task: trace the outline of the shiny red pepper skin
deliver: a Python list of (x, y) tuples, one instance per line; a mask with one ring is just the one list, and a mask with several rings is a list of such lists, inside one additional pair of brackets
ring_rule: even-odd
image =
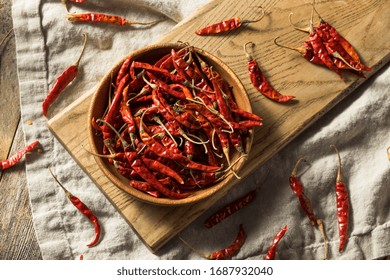
[(210, 228), (214, 226), (233, 214), (243, 208), (250, 203), (256, 198), (256, 190), (254, 190), (224, 206), (204, 221), (204, 225), (208, 228)]
[(275, 260), (275, 258), (277, 246), (282, 238), (285, 234), (288, 228), (287, 224), (286, 226), (279, 231), (275, 236), (273, 242), (266, 255), (265, 260)]
[(67, 68), (55, 81), (52, 87), (49, 91), (42, 104), (42, 111), (44, 116), (46, 116), (50, 105), (55, 101), (60, 94), (76, 77), (78, 73), (78, 69), (80, 60), (83, 54), (86, 44), (87, 38), (86, 34), (82, 34), (84, 35), (84, 42), (82, 50), (78, 59), (76, 63)]
[(250, 79), (252, 83), (253, 86), (261, 93), (268, 98), (275, 101), (280, 103), (284, 103), (289, 101), (294, 98), (296, 97), (292, 96), (289, 96), (280, 94), (279, 92), (272, 87), (261, 71), (256, 60), (252, 59), (248, 61), (248, 68)]
[(236, 255), (243, 245), (246, 239), (246, 235), (243, 226), (240, 224), (238, 233), (235, 240), (234, 241), (231, 245), (224, 249), (214, 252), (206, 257), (208, 258), (206, 259), (215, 260), (224, 260), (233, 258), (231, 257), (235, 255)]
[(27, 153), (31, 151), (37, 146), (39, 145), (39, 141), (34, 141), (34, 142), (23, 148), (15, 154), (7, 159), (5, 160), (0, 161), (0, 170), (4, 170), (9, 168), (15, 165), (20, 162), (21, 158)]
[(309, 199), (305, 194), (304, 192), (304, 188), (301, 182), (297, 176), (296, 175), (298, 167), (303, 158), (300, 158), (297, 162), (290, 176), (289, 181), (290, 186), (293, 192), (295, 193), (299, 200), (301, 206), (304, 211), (308, 217), (312, 226), (317, 226), (317, 219), (314, 214), (311, 203)]
[(216, 23), (200, 29), (195, 32), (198, 35), (212, 35), (226, 32), (239, 28), (242, 24), (241, 20), (239, 17), (235, 17), (221, 22)]
[(74, 80), (78, 73), (78, 67), (74, 65), (72, 65), (65, 70), (55, 81), (52, 87), (48, 93), (48, 94), (44, 100), (42, 106), (42, 111), (44, 116), (46, 116), (50, 105), (54, 102), (63, 90)]
[(335, 188), (336, 194), (336, 203), (337, 209), (338, 225), (340, 242), (339, 245), (339, 252), (343, 251), (346, 245), (348, 237), (349, 212), (349, 200), (347, 188), (345, 184), (342, 180), (341, 171), (341, 159), (340, 154), (336, 146), (331, 145), (335, 150), (337, 154), (338, 158), (338, 166), (336, 182)]

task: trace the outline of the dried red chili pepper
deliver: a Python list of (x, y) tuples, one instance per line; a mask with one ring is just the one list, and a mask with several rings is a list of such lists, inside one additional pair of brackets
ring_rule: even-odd
[(58, 184), (64, 191), (66, 195), (73, 205), (84, 215), (93, 223), (95, 231), (95, 235), (94, 239), (86, 246), (90, 247), (94, 246), (98, 244), (100, 238), (101, 230), (100, 225), (98, 219), (95, 215), (79, 198), (75, 196), (71, 193), (61, 184), (57, 178), (53, 173), (50, 168), (48, 168), (51, 174)]
[(206, 259), (213, 260), (225, 260), (230, 259), (239, 252), (239, 251), (243, 245), (246, 239), (246, 234), (242, 225), (243, 224), (240, 224), (238, 233), (235, 239), (231, 245), (224, 249), (216, 251), (208, 255), (205, 254), (193, 248), (188, 242), (183, 239), (179, 237), (182, 242), (192, 250), (198, 254)]
[(72, 13), (67, 15), (67, 19), (71, 22), (80, 22), (101, 23), (105, 23), (118, 25), (122, 26), (131, 25), (153, 25), (161, 21), (161, 20), (154, 21), (150, 22), (140, 22), (128, 20), (122, 17), (113, 15), (98, 13)]
[(244, 24), (259, 22), (264, 16), (265, 14), (264, 9), (260, 6), (262, 13), (262, 14), (258, 19), (254, 20), (243, 20), (242, 21), (240, 17), (237, 17), (226, 20), (207, 26), (196, 31), (194, 32), (198, 35), (203, 35), (201, 36), (209, 35), (213, 35), (226, 32), (237, 29), (243, 25)]
[(273, 260), (275, 259), (276, 251), (278, 245), (280, 241), (285, 234), (288, 228), (287, 224), (286, 226), (279, 231), (275, 236), (273, 242), (271, 246), (267, 252), (265, 259), (266, 260)]
[(256, 194), (257, 192), (258, 191), (254, 190), (235, 200), (224, 206), (204, 221), (204, 225), (208, 228), (210, 228), (219, 223), (223, 220), (232, 215), (236, 212), (243, 208), (250, 203), (256, 198)]
[(25, 147), (18, 151), (18, 152), (7, 159), (0, 161), (0, 170), (4, 170), (14, 166), (15, 165), (20, 162), (21, 158), (27, 153), (31, 151), (37, 146), (40, 144), (39, 141), (34, 141), (34, 142)]
[(281, 94), (271, 86), (269, 82), (263, 74), (256, 60), (247, 52), (246, 47), (249, 43), (253, 45), (255, 44), (251, 42), (249, 42), (244, 45), (245, 54), (246, 53), (249, 75), (252, 85), (261, 93), (268, 98), (277, 102), (282, 103), (287, 102), (296, 97), (294, 96), (289, 96)]
[(56, 99), (59, 95), (76, 77), (78, 73), (78, 69), (81, 58), (84, 52), (87, 40), (87, 36), (84, 32), (83, 37), (84, 35), (84, 41), (83, 45), (82, 50), (78, 59), (75, 64), (72, 65), (63, 72), (55, 81), (52, 87), (49, 91), (43, 102), (42, 107), (42, 112), (45, 117), (50, 106)]
[(312, 226), (317, 226), (317, 220), (313, 211), (312, 206), (309, 199), (305, 194), (304, 192), (304, 188), (301, 182), (297, 176), (297, 172), (299, 164), (305, 159), (302, 157), (300, 158), (299, 158), (289, 178), (289, 183), (291, 188), (298, 198), (301, 206), (304, 211), (308, 217)]
[(341, 159), (340, 154), (336, 146), (331, 145), (335, 150), (337, 154), (338, 158), (338, 166), (336, 182), (336, 201), (337, 207), (338, 225), (340, 242), (339, 245), (339, 252), (342, 252), (344, 250), (348, 237), (349, 212), (349, 201), (347, 188), (343, 180), (341, 173)]

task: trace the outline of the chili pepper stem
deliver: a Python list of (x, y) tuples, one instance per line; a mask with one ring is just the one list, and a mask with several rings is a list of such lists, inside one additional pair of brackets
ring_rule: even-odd
[(341, 159), (339, 151), (335, 145), (331, 145), (335, 150), (337, 154), (338, 158), (338, 168), (337, 173), (336, 182), (342, 182), (341, 167)]
[(387, 156), (390, 162), (390, 145), (387, 149)]
[(52, 176), (60, 187), (63, 189), (66, 195), (69, 199), (73, 196), (62, 184), (58, 179), (53, 173), (50, 167), (48, 167), (48, 169)]
[(179, 236), (178, 238), (190, 249), (197, 254), (206, 259), (209, 259), (209, 257), (204, 253), (194, 248), (194, 247), (181, 237)]
[(321, 219), (317, 219), (317, 223), (318, 225), (324, 240), (324, 260), (328, 260), (328, 247), (327, 240), (324, 228), (323, 221)]
[(310, 33), (310, 31), (309, 27), (305, 28), (303, 28), (299, 27), (292, 22), (292, 17), (293, 13), (291, 12), (289, 15), (289, 21), (291, 25), (292, 25), (295, 30), (301, 31), (306, 33)]
[(244, 46), (244, 50), (246, 57), (248, 61), (253, 59), (252, 55), (248, 53), (250, 52), (247, 51), (247, 45), (250, 44), (251, 44), (252, 49), (253, 48), (255, 44), (254, 43), (250, 41), (251, 42), (247, 42)]
[(265, 11), (263, 7), (261, 6), (256, 6), (259, 7), (261, 10), (261, 14), (259, 18), (254, 20), (242, 20), (242, 24), (252, 23), (259, 22), (265, 15)]
[(304, 48), (296, 48), (288, 46), (282, 45), (276, 41), (280, 38), (279, 37), (278, 35), (274, 40), (274, 44), (278, 46), (279, 47), (288, 49), (299, 52), (300, 54), (304, 55), (306, 51)]
[(360, 70), (354, 67), (349, 63), (336, 51), (337, 52), (333, 52), (332, 55), (334, 57), (343, 61), (347, 66), (356, 71), (360, 72), (361, 70), (360, 68)]
[(106, 125), (110, 128), (111, 128), (121, 141), (123, 148), (126, 150), (130, 145), (120, 134), (111, 124), (101, 119), (97, 119), (96, 122), (100, 122)]
[(75, 64), (73, 64), (74, 66), (78, 68), (79, 66), (80, 61), (85, 49), (87, 41), (87, 37), (86, 33), (83, 33), (84, 40), (82, 50), (80, 54), (78, 59)]
[(303, 156), (299, 158), (295, 165), (293, 171), (292, 169), (291, 175), (292, 177), (296, 177), (297, 171), (299, 166), (301, 162), (305, 160), (305, 159)]
[(1, 47), (8, 37), (9, 37), (13, 30), (13, 28), (11, 28), (6, 34), (3, 38), (0, 43), (0, 47)]
[(86, 149), (83, 145), (81, 145), (82, 149), (83, 149), (88, 153), (95, 156), (103, 158), (114, 159), (116, 157), (115, 154), (106, 155), (100, 154), (95, 153)]

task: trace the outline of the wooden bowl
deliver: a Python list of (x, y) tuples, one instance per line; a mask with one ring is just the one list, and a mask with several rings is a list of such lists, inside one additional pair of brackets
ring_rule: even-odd
[[(136, 51), (130, 54), (119, 62), (110, 70), (109, 70), (100, 83), (96, 91), (93, 95), (88, 114), (88, 133), (90, 148), (92, 152), (100, 154), (103, 147), (103, 141), (102, 137), (96, 135), (96, 130), (92, 127), (91, 122), (92, 118), (97, 119), (104, 115), (108, 102), (107, 94), (112, 74), (114, 78), (125, 59), (130, 56), (133, 60), (150, 63), (152, 64), (164, 55), (169, 53), (173, 47), (176, 50), (180, 49), (183, 45), (175, 44), (155, 44)], [(100, 157), (94, 156), (95, 160), (99, 167), (112, 183), (135, 198), (148, 203), (164, 206), (179, 206), (197, 202), (211, 196), (223, 188), (229, 180), (233, 180), (233, 175), (230, 170), (224, 178), (216, 183), (205, 188), (194, 191), (189, 197), (177, 200), (168, 198), (156, 198), (129, 186), (129, 179), (123, 176), (105, 159)], [(231, 69), (218, 58), (205, 51), (198, 48), (194, 48), (201, 58), (215, 69), (228, 83), (232, 87), (232, 91), (236, 102), (239, 108), (252, 112), (249, 98), (241, 82)], [(250, 130), (246, 139), (243, 139), (244, 151), (248, 154), (250, 150), (253, 138), (253, 131)], [(237, 174), (245, 162), (245, 158), (240, 158), (233, 167)], [(240, 157), (238, 152), (233, 152), (231, 155), (232, 162)]]

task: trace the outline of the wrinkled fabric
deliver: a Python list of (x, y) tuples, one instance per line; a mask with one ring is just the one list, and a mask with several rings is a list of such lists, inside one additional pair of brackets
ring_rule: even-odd
[[(238, 231), (239, 224), (243, 224), (248, 237), (241, 251), (233, 258), (240, 259), (263, 259), (274, 235), (287, 224), (289, 228), (278, 248), (277, 259), (322, 259), (324, 252), (322, 234), (311, 227), (288, 184), (288, 177), (300, 155), (305, 155), (308, 163), (302, 163), (299, 174), (317, 216), (323, 219), (329, 244), (329, 259), (373, 259), (390, 255), (390, 231), (389, 194), (390, 163), (386, 155), (386, 147), (390, 146), (390, 97), (389, 93), (390, 69), (386, 66), (272, 158), (263, 166), (244, 179), (222, 199), (181, 232), (181, 236), (201, 251), (209, 253), (230, 245)], [(66, 20), (66, 11), (60, 1), (13, 0), (13, 17), (16, 40), (18, 71), (23, 129), (27, 143), (40, 140), (45, 152), (27, 162), (27, 177), (34, 225), (43, 259), (78, 259), (81, 254), (87, 259), (197, 259), (202, 258), (174, 238), (155, 254), (150, 252), (111, 204), (47, 129), (47, 119), (42, 116), (41, 104), (48, 90), (60, 73), (77, 60), (82, 46), (82, 33), (88, 33), (88, 41), (84, 56), (81, 60), (78, 82), (72, 83), (60, 96), (50, 108), (48, 118), (53, 117), (83, 94), (91, 92), (112, 65), (130, 52), (154, 42), (173, 28), (180, 21), (209, 1), (145, 0), (87, 1), (85, 5), (68, 4), (70, 12), (102, 12), (119, 15), (137, 21), (145, 22), (163, 19), (160, 23), (151, 27), (122, 27), (71, 23)], [(335, 180), (337, 168), (337, 157), (330, 144), (335, 144), (341, 152), (344, 180), (347, 185), (351, 202), (350, 237), (344, 253), (338, 254), (338, 235), (335, 199)], [(92, 248), (85, 247), (94, 237), (93, 228), (88, 220), (75, 209), (58, 186), (47, 169), (49, 165), (62, 183), (94, 210), (104, 228), (100, 244)], [(225, 204), (259, 187), (257, 199), (238, 213), (211, 229), (206, 229), (203, 225), (204, 219)], [(32, 119), (32, 126), (26, 123)]]

